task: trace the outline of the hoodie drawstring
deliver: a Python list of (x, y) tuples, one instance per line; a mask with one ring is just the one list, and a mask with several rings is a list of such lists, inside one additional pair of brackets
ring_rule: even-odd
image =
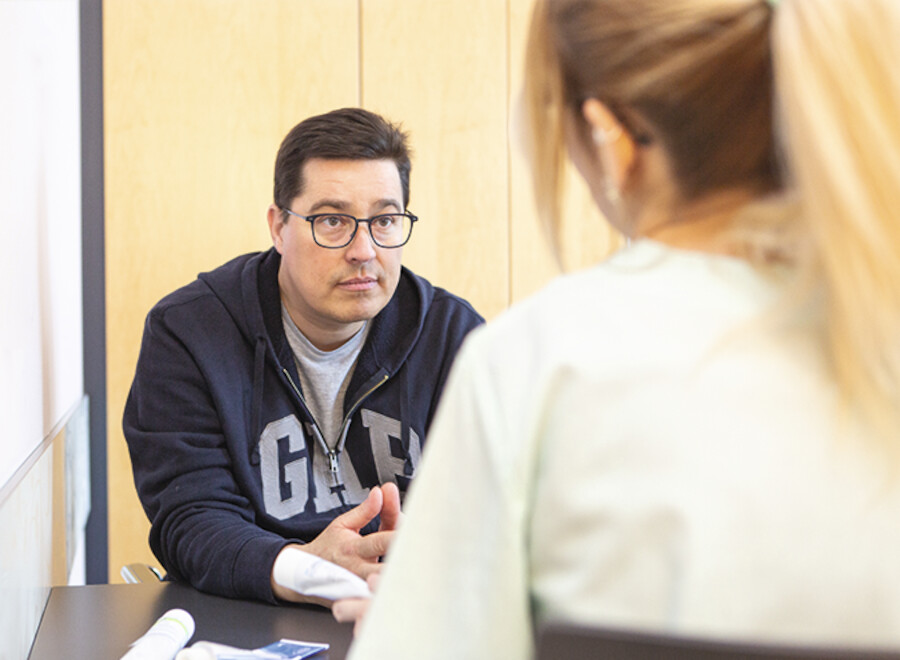
[(260, 461), (259, 442), (258, 436), (260, 432), (259, 428), (263, 398), (264, 369), (265, 365), (266, 338), (261, 335), (256, 338), (254, 365), (254, 371), (251, 418), (250, 438), (256, 438), (250, 458), (251, 465), (258, 465)]

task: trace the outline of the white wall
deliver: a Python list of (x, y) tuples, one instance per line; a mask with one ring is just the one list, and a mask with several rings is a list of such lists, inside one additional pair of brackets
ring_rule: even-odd
[[(87, 450), (84, 421), (82, 337), (80, 87), (79, 74), (79, 0), (0, 0), (0, 524), (0, 660), (18, 660), (27, 657), (51, 585), (54, 556), (79, 555), (79, 548), (67, 545), (82, 543)], [(71, 501), (81, 508), (65, 522), (82, 526), (81, 538), (69, 539), (55, 531), (56, 517)], [(76, 490), (80, 497), (56, 496), (60, 487)], [(78, 456), (56, 460), (56, 454), (65, 450), (78, 452)], [(41, 442), (51, 434), (61, 439), (46, 448)], [(75, 470), (80, 476), (68, 483), (63, 473)]]
[(0, 363), (0, 417), (3, 437), (0, 443), (0, 484), (1, 488), (45, 436), (81, 397), (83, 386), (82, 348), (80, 122), (78, 0), (0, 0), (0, 121)]

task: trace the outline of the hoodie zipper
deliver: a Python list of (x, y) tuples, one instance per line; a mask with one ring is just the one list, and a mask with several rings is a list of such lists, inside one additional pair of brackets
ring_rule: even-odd
[(314, 435), (322, 448), (329, 461), (329, 469), (336, 483), (339, 483), (338, 475), (339, 469), (338, 458), (349, 424), (350, 419), (356, 410), (367, 397), (387, 381), (389, 377), (387, 373), (357, 400), (347, 413), (342, 424), (337, 446), (333, 448), (328, 446), (320, 429), (301, 393), (285, 367), (282, 371), (297, 396), (303, 405), (312, 422), (315, 431)]
[(287, 369), (283, 367), (282, 371), (301, 403), (312, 422), (315, 439), (318, 441), (329, 460), (329, 466), (330, 470), (333, 474), (337, 472), (337, 457), (335, 452), (327, 446), (324, 437), (303, 396)]
[(339, 435), (338, 445), (341, 449), (346, 438), (346, 434), (348, 430), (351, 417), (366, 398), (387, 381), (389, 377), (388, 374), (384, 374), (381, 380), (373, 385), (369, 390), (362, 394), (349, 410), (342, 423)]

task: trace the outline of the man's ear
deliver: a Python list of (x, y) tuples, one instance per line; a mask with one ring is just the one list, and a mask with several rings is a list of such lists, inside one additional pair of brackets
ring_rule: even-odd
[(613, 113), (604, 103), (594, 98), (588, 98), (582, 105), (582, 113), (590, 128), (596, 154), (599, 161), (605, 169), (604, 175), (610, 179), (610, 185), (619, 190), (623, 187), (634, 164), (637, 154), (634, 138)]
[(283, 240), (281, 235), (284, 225), (283, 211), (273, 203), (268, 207), (267, 214), (267, 219), (270, 233), (274, 248), (281, 254), (282, 252)]

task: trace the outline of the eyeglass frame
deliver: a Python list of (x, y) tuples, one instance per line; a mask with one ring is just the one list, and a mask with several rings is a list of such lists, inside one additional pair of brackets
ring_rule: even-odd
[[(352, 243), (358, 231), (360, 222), (367, 223), (370, 237), (375, 245), (384, 249), (394, 249), (402, 247), (410, 240), (414, 223), (418, 221), (419, 217), (407, 211), (391, 213), (385, 213), (372, 216), (368, 218), (359, 218), (347, 213), (335, 212), (311, 214), (305, 216), (297, 213), (287, 208), (281, 208), (285, 213), (304, 220), (310, 223), (311, 231), (315, 244), (326, 249), (343, 249)], [(340, 216), (354, 219), (354, 228), (345, 244), (336, 246), (324, 245), (318, 241), (314, 227), (315, 220), (319, 217)], [(410, 221), (409, 233), (403, 243), (398, 245), (388, 246), (381, 244), (375, 236), (372, 230), (372, 221), (385, 216), (395, 216), (398, 215), (406, 216)]]

